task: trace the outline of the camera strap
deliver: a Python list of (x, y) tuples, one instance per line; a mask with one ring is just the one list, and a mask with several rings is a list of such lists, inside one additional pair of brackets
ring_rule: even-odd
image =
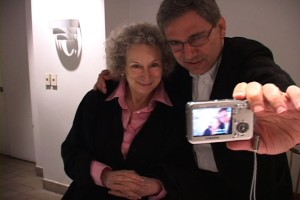
[(253, 149), (255, 150), (253, 150), (254, 156), (254, 162), (253, 171), (251, 187), (250, 194), (250, 198), (248, 199), (252, 200), (256, 200), (256, 190), (257, 174), (257, 153), (259, 149), (260, 137), (259, 135), (255, 134), (254, 139)]

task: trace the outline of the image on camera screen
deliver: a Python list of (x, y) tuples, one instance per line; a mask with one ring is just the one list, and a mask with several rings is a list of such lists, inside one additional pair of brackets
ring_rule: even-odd
[(193, 136), (196, 137), (218, 135), (231, 134), (232, 130), (232, 116), (233, 108), (231, 107), (220, 107), (216, 108), (201, 108), (192, 110)]

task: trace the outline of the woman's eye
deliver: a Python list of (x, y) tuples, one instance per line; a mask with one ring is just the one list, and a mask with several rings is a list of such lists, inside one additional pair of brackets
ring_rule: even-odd
[(131, 68), (139, 68), (140, 66), (136, 64), (135, 65), (131, 65)]

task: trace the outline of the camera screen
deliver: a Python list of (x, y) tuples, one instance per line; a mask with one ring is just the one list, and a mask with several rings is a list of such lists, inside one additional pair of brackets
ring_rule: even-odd
[(202, 108), (192, 110), (193, 136), (196, 137), (215, 135), (218, 135), (231, 134), (232, 128), (232, 116), (233, 108), (231, 107), (220, 107), (216, 108)]

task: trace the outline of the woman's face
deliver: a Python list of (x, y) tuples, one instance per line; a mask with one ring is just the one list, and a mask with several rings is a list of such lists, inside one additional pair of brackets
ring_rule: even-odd
[(213, 118), (211, 122), (211, 126), (213, 130), (219, 129), (218, 128), (220, 124), (219, 120), (217, 118)]
[(159, 47), (155, 46), (140, 44), (134, 44), (130, 46), (127, 52), (125, 71), (125, 73), (131, 95), (138, 97), (145, 96), (149, 96), (159, 84), (161, 81), (163, 73), (163, 68), (161, 51)]

